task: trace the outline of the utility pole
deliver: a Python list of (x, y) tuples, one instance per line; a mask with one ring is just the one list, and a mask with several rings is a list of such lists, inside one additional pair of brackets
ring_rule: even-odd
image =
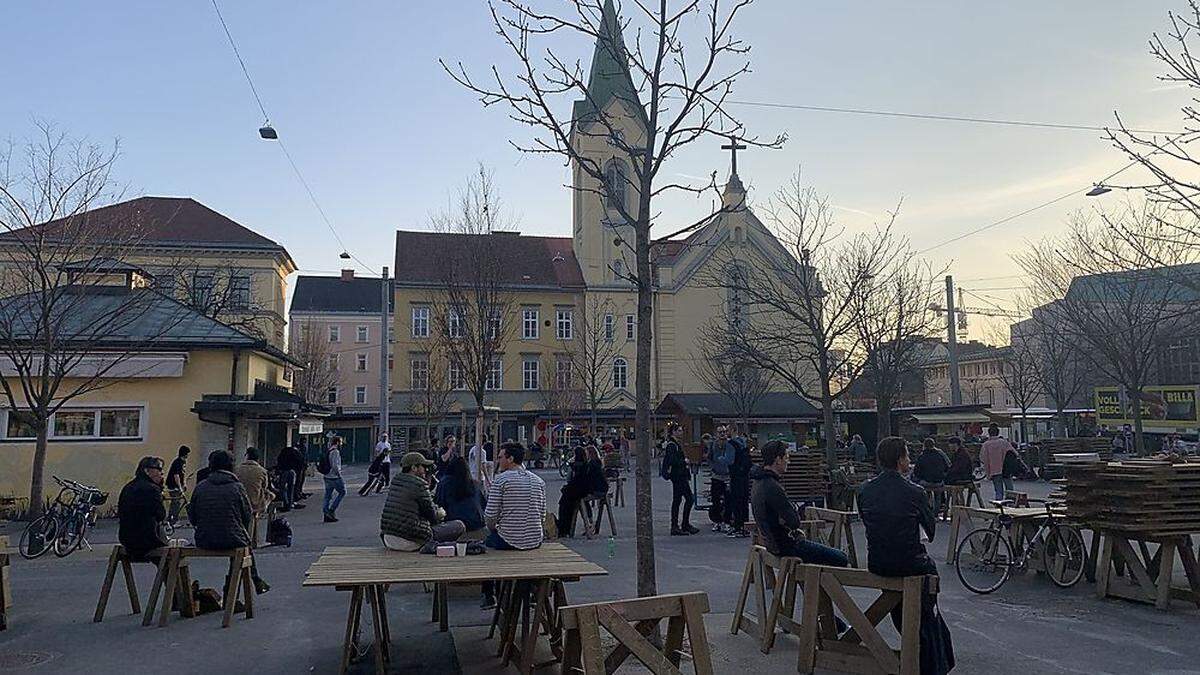
[(382, 269), (381, 288), (381, 297), (380, 362), (380, 393), (379, 424), (380, 434), (388, 433), (389, 429), (390, 407), (389, 363), (389, 325), (390, 321), (389, 310), (391, 302), (391, 287), (388, 267), (384, 265)]
[(951, 405), (961, 405), (962, 401), (959, 377), (956, 338), (956, 323), (954, 289), (953, 277), (947, 274), (945, 278), (946, 290), (946, 306), (947, 340), (950, 385), (951, 389)]

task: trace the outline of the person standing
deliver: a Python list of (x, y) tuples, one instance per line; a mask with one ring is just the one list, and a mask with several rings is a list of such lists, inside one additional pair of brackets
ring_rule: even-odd
[(294, 446), (288, 445), (281, 450), (277, 459), (276, 468), (280, 476), (285, 511), (292, 508), (301, 509), (306, 506), (300, 502), (302, 481), (307, 469), (307, 463), (301, 450)]
[(377, 493), (381, 492), (383, 488), (390, 485), (390, 476), (392, 447), (388, 438), (388, 434), (385, 433), (380, 435), (380, 440), (375, 447), (375, 455), (380, 458), (381, 481), (375, 492)]
[(1012, 478), (1005, 475), (1004, 466), (1006, 456), (1013, 447), (1009, 441), (999, 436), (999, 427), (992, 423), (988, 428), (988, 439), (983, 444), (980, 451), (981, 461), (986, 475), (991, 479), (994, 489), (994, 499), (999, 500), (1003, 499), (1005, 492), (1013, 490), (1013, 483)]
[(854, 434), (849, 444), (849, 448), (855, 460), (861, 462), (867, 461), (868, 451), (865, 443), (859, 434)]
[(145, 457), (139, 462), (133, 479), (123, 487), (118, 499), (119, 541), (126, 551), (135, 562), (159, 562), (162, 554), (150, 555), (169, 544), (163, 526), (167, 516), (162, 497), (163, 485), (163, 461), (156, 457)]
[(183, 498), (186, 493), (186, 463), (190, 453), (190, 448), (186, 445), (181, 445), (178, 450), (177, 456), (172, 462), (166, 477), (166, 488), (171, 499), (170, 504), (170, 511), (167, 517), (169, 522), (174, 523), (177, 519), (183, 503)]
[(738, 538), (749, 537), (749, 532), (744, 528), (749, 516), (750, 482), (750, 473), (752, 466), (747, 443), (745, 438), (740, 435), (731, 440), (734, 446), (734, 455), (730, 467), (730, 486), (728, 512), (730, 527), (727, 536)]
[(342, 442), (339, 436), (333, 435), (330, 440), (328, 447), (319, 467), (322, 471), (324, 478), (323, 523), (338, 522), (336, 511), (346, 493), (344, 481), (341, 474), (342, 460), (340, 449)]
[(545, 482), (533, 472), (524, 467), (524, 448), (516, 444), (504, 444), (497, 455), (498, 472), (489, 489), (484, 514), (485, 523), (490, 531), (484, 545), (497, 550), (528, 550), (540, 547), (544, 539), (543, 519), (546, 512)]
[(717, 429), (717, 440), (713, 443), (709, 461), (711, 476), (710, 492), (711, 502), (709, 517), (713, 524), (712, 532), (722, 532), (728, 528), (727, 499), (730, 468), (735, 451), (728, 437), (728, 428), (720, 425)]
[[(691, 486), (691, 473), (682, 450), (675, 438), (677, 426), (671, 423), (667, 428), (664, 443), (664, 452), (662, 472), (663, 476), (669, 479), (672, 485), (671, 528), (669, 533), (673, 536), (694, 535), (700, 531), (690, 523), (691, 510), (694, 504), (694, 496)], [(682, 522), (680, 518), (680, 510), (681, 502), (683, 507)]]
[[(920, 529), (933, 541), (937, 524), (923, 489), (904, 478), (910, 466), (906, 442), (899, 437), (886, 437), (880, 441), (875, 454), (882, 472), (861, 487), (858, 499), (860, 515), (866, 534), (868, 549), (868, 572), (887, 577), (901, 577), (923, 575), (938, 575), (937, 568), (920, 541)], [(954, 669), (955, 660), (950, 633), (937, 608), (936, 595), (922, 592), (920, 640), (920, 672), (924, 675), (942, 675)], [(902, 605), (897, 605), (891, 612), (892, 621), (898, 632), (902, 624)]]
[(450, 461), (456, 456), (458, 456), (457, 445), (457, 438), (452, 434), (447, 434), (444, 439), (443, 445), (438, 451), (435, 461), (435, 475), (440, 479), (444, 474)]
[(268, 506), (275, 497), (271, 489), (269, 476), (265, 468), (259, 463), (260, 453), (256, 447), (248, 447), (246, 451), (246, 460), (239, 465), (234, 472), (246, 491), (253, 511), (257, 516), (265, 513)]

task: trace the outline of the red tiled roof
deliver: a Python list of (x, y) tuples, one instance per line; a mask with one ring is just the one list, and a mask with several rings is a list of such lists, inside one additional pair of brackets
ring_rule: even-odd
[[(567, 288), (580, 288), (584, 286), (584, 278), (569, 237), (524, 236), (516, 233), (502, 232), (489, 235), (488, 246), (503, 263), (505, 285), (524, 285)], [(456, 242), (469, 235), (421, 231), (402, 231), (396, 233), (395, 282), (400, 283), (437, 283), (445, 280), (445, 270), (463, 256), (464, 246)]]
[[(286, 252), (283, 246), (247, 228), (191, 198), (165, 197), (141, 197), (87, 211), (89, 227), (111, 223), (115, 226), (127, 227), (132, 224), (140, 228), (139, 238), (149, 244), (179, 244), (227, 246), (274, 249)], [(45, 229), (51, 237), (54, 230), (69, 226), (71, 222), (80, 222), (77, 216), (73, 219), (54, 220), (33, 227)], [(17, 235), (22, 229), (0, 236), (0, 240)]]

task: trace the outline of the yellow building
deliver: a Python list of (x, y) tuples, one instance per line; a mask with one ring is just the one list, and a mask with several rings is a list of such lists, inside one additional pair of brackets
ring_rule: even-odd
[[(561, 353), (577, 340), (578, 326), (589, 318), (600, 323), (612, 347), (606, 354), (613, 393), (605, 403), (607, 425), (632, 419), (636, 340), (636, 290), (628, 279), (634, 268), (632, 227), (622, 218), (620, 204), (633, 211), (638, 201), (630, 167), (614, 137), (634, 147), (645, 135), (645, 118), (626, 64), (606, 44), (623, 44), (612, 3), (605, 3), (605, 15), (593, 57), (586, 98), (574, 104), (571, 142), (580, 154), (603, 168), (611, 190), (607, 199), (600, 198), (601, 184), (578, 163), (573, 166), (571, 237), (524, 236), (510, 232), (493, 232), (487, 245), (503, 264), (505, 292), (512, 292), (510, 315), (501, 319), (515, 326), (499, 360), (497, 385), (484, 402), (501, 419), (501, 438), (540, 438), (545, 430), (547, 373), (557, 372)], [(653, 333), (651, 395), (655, 403), (671, 393), (701, 393), (711, 391), (697, 374), (700, 330), (737, 300), (711, 282), (736, 266), (777, 269), (781, 261), (795, 260), (746, 205), (746, 191), (736, 172), (736, 161), (723, 193), (723, 210), (683, 239), (656, 242), (653, 264), (656, 282), (652, 322)], [(417, 439), (417, 417), (408, 412), (423, 380), (435, 324), (434, 307), (445, 284), (446, 269), (461, 247), (453, 234), (399, 231), (396, 238), (395, 324), (392, 424)], [(458, 386), (450, 412), (439, 431), (456, 430), (461, 424), (460, 411), (475, 409), (473, 399)]]

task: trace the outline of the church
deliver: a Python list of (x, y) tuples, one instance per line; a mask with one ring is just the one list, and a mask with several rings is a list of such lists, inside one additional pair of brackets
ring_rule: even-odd
[[(578, 154), (603, 165), (608, 184), (619, 187), (602, 196), (599, 182), (575, 163), (573, 169), (571, 236), (531, 236), (499, 231), (489, 234), (488, 249), (503, 262), (503, 289), (513, 297), (503, 321), (513, 322), (492, 368), (484, 404), (490, 428), (501, 438), (559, 442), (553, 431), (564, 418), (585, 426), (590, 418), (587, 401), (576, 401), (571, 415), (550, 395), (570, 374), (569, 352), (573, 343), (602, 332), (605, 386), (598, 425), (606, 431), (633, 426), (637, 292), (629, 277), (634, 270), (633, 229), (619, 216), (618, 199), (633, 209), (637, 201), (629, 166), (609, 140), (613, 131), (633, 144), (645, 136), (646, 120), (625, 61), (619, 23), (609, 1), (589, 72), (587, 96), (572, 109), (572, 141)], [(731, 169), (722, 194), (723, 209), (684, 238), (657, 240), (651, 257), (656, 281), (653, 303), (651, 381), (651, 406), (659, 406), (669, 395), (712, 394), (695, 367), (701, 351), (696, 339), (704, 326), (725, 316), (733, 297), (707, 280), (731, 266), (770, 265), (769, 261), (792, 260), (789, 253), (746, 205), (746, 190), (737, 173), (737, 141), (723, 147), (732, 151)], [(390, 426), (395, 440), (424, 443), (422, 420), (429, 423), (428, 394), (431, 373), (448, 379), (449, 390), (441, 420), (429, 428), (432, 434), (469, 432), (476, 404), (453, 366), (439, 368), (434, 348), (437, 309), (447, 256), (459, 234), (401, 230), (396, 233), (393, 395)], [(768, 395), (782, 412), (771, 428), (805, 426), (818, 416), (812, 405), (795, 394), (771, 391)], [(684, 433), (693, 440), (721, 419), (722, 410), (672, 411), (672, 417), (697, 415)]]

